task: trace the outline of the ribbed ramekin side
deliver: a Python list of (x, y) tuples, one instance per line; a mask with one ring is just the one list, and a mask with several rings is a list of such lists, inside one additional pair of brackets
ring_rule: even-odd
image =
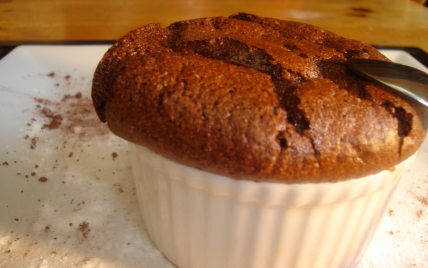
[[(134, 175), (134, 179), (136, 184), (139, 203), (141, 208), (148, 232), (153, 241), (159, 249), (162, 252), (172, 261), (177, 259), (177, 256), (181, 256), (177, 250), (177, 243), (181, 243), (185, 242), (175, 235), (180, 227), (180, 223), (176, 219), (174, 222), (174, 212), (176, 209), (172, 206), (173, 202), (173, 195), (171, 191), (171, 185), (172, 181), (168, 177), (168, 173), (157, 172), (159, 163), (154, 163), (155, 159), (143, 157), (137, 151), (130, 143), (132, 167)], [(178, 225), (174, 223), (179, 223)]]
[(136, 187), (137, 195), (140, 207), (140, 209), (145, 220), (145, 224), (150, 237), (154, 237), (152, 221), (148, 219), (154, 218), (150, 215), (149, 206), (150, 203), (148, 199), (150, 197), (146, 194), (147, 188), (144, 182), (144, 177), (146, 177), (145, 170), (142, 166), (141, 162), (142, 160), (137, 152), (133, 147), (134, 145), (130, 144), (131, 163), (134, 180)]
[(332, 215), (333, 218), (342, 219), (338, 223), (335, 242), (331, 245), (329, 250), (330, 254), (329, 258), (324, 258), (318, 267), (334, 267), (341, 268), (339, 267), (353, 268), (361, 259), (370, 243), (383, 215), (385, 214), (385, 210), (394, 191), (398, 178), (384, 188), (370, 194), (364, 197), (358, 198), (344, 203), (343, 213), (337, 211), (336, 215)]
[[(354, 252), (352, 264), (347, 267), (352, 268), (360, 262), (369, 246), (381, 222), (385, 215), (390, 203), (399, 184), (401, 176), (404, 172), (405, 167), (403, 170), (395, 173), (395, 177), (391, 180), (390, 184), (386, 185), (385, 188), (369, 195), (366, 199), (365, 204), (355, 209), (354, 219), (349, 218), (348, 221), (352, 222), (356, 227), (350, 225), (350, 229), (354, 228), (355, 229), (360, 228), (360, 232), (349, 232), (351, 236), (347, 241), (354, 241), (362, 237), (367, 237), (359, 242), (353, 249), (350, 242), (348, 245), (343, 245), (343, 248), (350, 252)], [(338, 262), (338, 267), (344, 267), (345, 262), (351, 258), (344, 258)]]
[[(360, 260), (368, 246), (394, 192), (399, 178), (406, 167), (394, 173), (396, 177), (390, 180), (388, 171), (376, 176), (375, 182), (344, 183), (338, 191), (337, 185), (308, 185), (310, 191), (305, 192), (303, 187), (276, 183), (256, 183), (248, 181), (238, 181), (176, 164), (155, 154), (144, 151), (134, 164), (138, 195), (149, 233), (157, 246), (170, 260), (181, 268), (270, 268), (282, 267), (305, 268), (337, 268), (352, 267)], [(291, 198), (283, 198), (289, 194)], [(289, 201), (281, 203), (281, 199)]]

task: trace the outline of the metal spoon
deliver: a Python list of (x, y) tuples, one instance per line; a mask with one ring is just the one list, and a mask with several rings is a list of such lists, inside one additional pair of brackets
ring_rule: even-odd
[(403, 94), (416, 100), (420, 103), (428, 107), (428, 74), (412, 67), (396, 63), (378, 60), (366, 59), (350, 59), (348, 62), (348, 67), (356, 73), (374, 82), (384, 85), (393, 90), (399, 91)]

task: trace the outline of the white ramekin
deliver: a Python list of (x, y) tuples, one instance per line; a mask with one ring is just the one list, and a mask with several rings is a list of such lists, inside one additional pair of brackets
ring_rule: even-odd
[(250, 181), (240, 181), (195, 169), (171, 161), (143, 147), (130, 143), (131, 161), (139, 200), (150, 237), (169, 260), (181, 268), (273, 268), (277, 267), (298, 268), (306, 267), (317, 268), (352, 268), (361, 260), (389, 204), (401, 176), (413, 161), (415, 155), (396, 166), (394, 170), (388, 170), (363, 178), (336, 183), (305, 184), (261, 183)]

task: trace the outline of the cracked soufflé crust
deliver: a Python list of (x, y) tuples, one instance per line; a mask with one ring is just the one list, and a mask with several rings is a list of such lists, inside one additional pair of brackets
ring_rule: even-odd
[(279, 181), (289, 183), (318, 182), (333, 182), (366, 176), (392, 167), (416, 152), (425, 135), (419, 117), (407, 102), (375, 85), (356, 76), (347, 68), (347, 59), (355, 58), (387, 59), (374, 48), (361, 42), (347, 39), (311, 25), (241, 13), (227, 17), (204, 18), (177, 22), (164, 29), (158, 24), (150, 24), (130, 32), (114, 44), (99, 63), (93, 79), (92, 98), (99, 118), (107, 123), (112, 132), (129, 141), (146, 147), (177, 162), (200, 169), (234, 178), (258, 181)]

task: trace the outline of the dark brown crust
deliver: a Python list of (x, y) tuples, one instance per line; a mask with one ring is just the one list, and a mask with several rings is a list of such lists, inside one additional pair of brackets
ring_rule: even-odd
[(368, 58), (388, 60), (375, 49), (361, 42), (343, 38), (332, 33), (307, 24), (266, 18), (242, 13), (228, 17), (205, 18), (175, 23), (164, 29), (155, 23), (132, 31), (112, 46), (101, 61), (94, 75), (92, 96), (98, 115), (116, 135), (134, 143), (145, 146), (173, 160), (194, 167), (234, 178), (258, 181), (280, 181), (290, 183), (315, 182), (332, 182), (365, 176), (387, 169), (406, 159), (418, 149), (425, 134), (418, 116), (408, 103), (351, 73), (346, 64), (348, 58)]
[(136, 29), (132, 31), (115, 43), (108, 51), (98, 65), (93, 79), (92, 92), (92, 97), (95, 109), (101, 121), (106, 122), (105, 113), (105, 105), (112, 99), (114, 95), (111, 88), (121, 71), (126, 67), (126, 63), (129, 58), (132, 58), (152, 54), (150, 53), (169, 52), (162, 44), (169, 32), (160, 26), (160, 24), (150, 24), (140, 28)]

